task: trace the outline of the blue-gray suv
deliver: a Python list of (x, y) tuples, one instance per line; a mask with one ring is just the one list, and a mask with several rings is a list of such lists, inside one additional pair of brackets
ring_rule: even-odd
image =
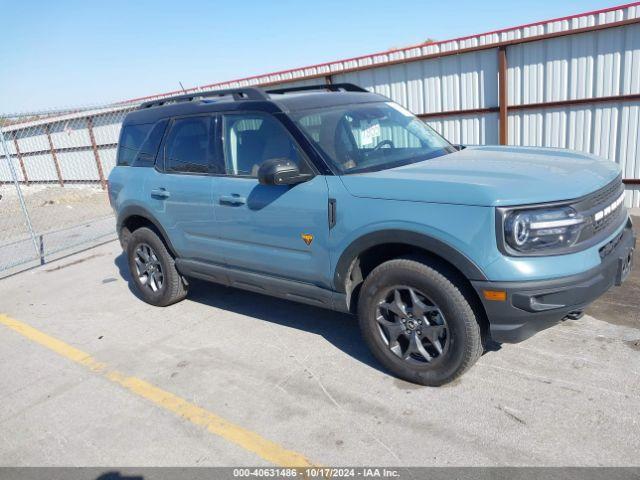
[(624, 188), (617, 164), (590, 155), (554, 149), (502, 147), (465, 147), (452, 145), (399, 104), (349, 83), (270, 90), (251, 88), (189, 94), (148, 102), (124, 118), (116, 164), (109, 178), (110, 200), (117, 215), (117, 228), (139, 296), (152, 305), (167, 306), (185, 298), (192, 277), (358, 315), (363, 338), (377, 359), (396, 376), (425, 385), (441, 385), (459, 376), (479, 358), (491, 339), (496, 342), (517, 342), (564, 319), (579, 319), (585, 306), (629, 275), (635, 239), (624, 201)]

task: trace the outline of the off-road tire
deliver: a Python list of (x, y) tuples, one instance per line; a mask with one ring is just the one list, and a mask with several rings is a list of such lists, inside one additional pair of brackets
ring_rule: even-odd
[[(141, 227), (132, 232), (127, 241), (127, 253), (130, 272), (140, 298), (151, 305), (164, 307), (179, 302), (186, 297), (188, 288), (175, 266), (175, 262), (161, 238), (152, 229), (145, 227)], [(154, 252), (162, 271), (163, 277), (162, 285), (157, 291), (153, 291), (142, 283), (137, 273), (135, 259), (137, 248), (142, 245), (148, 245)]]
[[(410, 259), (396, 259), (385, 262), (377, 267), (366, 277), (359, 296), (358, 307), (360, 329), (366, 343), (378, 361), (393, 374), (407, 381), (428, 386), (439, 386), (450, 382), (457, 378), (472, 366), (483, 353), (483, 348), (481, 328), (470, 302), (452, 280), (436, 268), (422, 262)], [(384, 301), (385, 291), (399, 285), (408, 287), (423, 292), (437, 305), (445, 318), (448, 326), (447, 335), (450, 335), (448, 347), (436, 362), (417, 365), (410, 363), (392, 352), (380, 332), (376, 318), (379, 312), (378, 305)]]

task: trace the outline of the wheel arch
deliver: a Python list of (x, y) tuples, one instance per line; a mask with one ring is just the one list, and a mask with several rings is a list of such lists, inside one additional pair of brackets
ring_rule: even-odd
[(178, 255), (167, 233), (160, 223), (151, 212), (144, 208), (136, 205), (131, 205), (126, 207), (118, 214), (117, 221), (117, 231), (121, 244), (125, 250), (129, 238), (132, 232), (143, 226), (147, 226), (156, 232), (164, 243), (171, 255), (175, 258)]
[(365, 234), (353, 241), (342, 253), (336, 265), (334, 276), (334, 287), (341, 292), (345, 293), (345, 282), (354, 262), (367, 250), (387, 244), (401, 244), (420, 249), (438, 257), (455, 267), (469, 280), (488, 280), (481, 269), (470, 259), (464, 254), (442, 241), (428, 235), (407, 230), (395, 229), (386, 229)]
[(417, 258), (428, 263), (434, 264), (446, 270), (461, 283), (466, 291), (477, 300), (477, 293), (471, 284), (471, 280), (481, 279), (486, 280), (484, 273), (471, 259), (457, 249), (434, 237), (420, 233), (401, 229), (387, 229), (366, 234), (353, 241), (342, 253), (336, 265), (334, 273), (334, 289), (346, 295), (347, 307), (351, 312), (355, 311), (359, 289), (369, 272), (378, 265), (393, 258), (410, 257)]

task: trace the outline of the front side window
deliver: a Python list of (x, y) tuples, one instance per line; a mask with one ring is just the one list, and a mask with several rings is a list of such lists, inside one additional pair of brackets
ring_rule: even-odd
[(340, 106), (301, 111), (292, 116), (311, 141), (320, 149), (332, 164), (337, 174), (346, 174), (382, 170), (425, 160), (457, 151), (453, 146), (413, 114), (393, 102), (377, 102), (373, 103)]
[(308, 171), (299, 149), (282, 124), (272, 117), (268, 115), (257, 113), (249, 114), (232, 114), (224, 116), (224, 136), (225, 168), (227, 175), (256, 177), (261, 164), (267, 160), (277, 158), (285, 158), (297, 164), (301, 171)]
[(165, 170), (169, 173), (181, 173), (204, 174), (209, 173), (209, 160), (212, 156), (212, 149), (213, 143), (210, 139), (210, 129), (212, 117), (204, 116), (184, 118), (175, 120), (168, 134), (165, 147)]

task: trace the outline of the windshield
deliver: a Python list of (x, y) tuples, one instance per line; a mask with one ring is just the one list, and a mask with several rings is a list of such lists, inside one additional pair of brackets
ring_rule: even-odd
[(338, 174), (348, 174), (382, 170), (421, 161), (454, 152), (456, 149), (443, 138), (414, 115), (396, 103), (390, 102), (376, 102), (300, 111), (291, 115), (298, 125), (329, 160)]

